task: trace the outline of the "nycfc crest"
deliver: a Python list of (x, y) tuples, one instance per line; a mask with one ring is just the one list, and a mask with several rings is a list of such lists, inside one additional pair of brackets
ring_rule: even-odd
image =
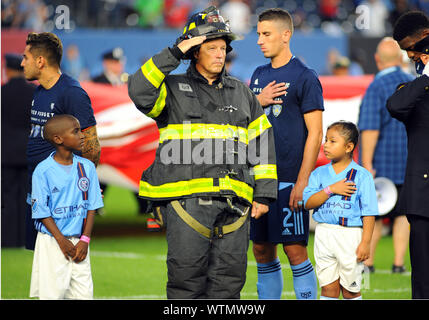
[[(272, 106), (272, 111), (274, 116), (277, 117), (279, 116), (282, 110), (282, 106), (281, 104), (277, 104)], [(286, 90), (291, 86), (290, 85), (290, 83), (285, 83)], [(275, 100), (281, 100), (281, 98), (275, 98)], [(289, 93), (286, 91), (285, 96)]]
[(273, 115), (276, 117), (278, 117), (279, 113), (280, 114), (282, 110), (282, 105), (278, 104), (274, 105), (273, 104), (272, 109)]
[(89, 188), (89, 179), (85, 177), (81, 177), (78, 181), (78, 188), (83, 192), (87, 192)]

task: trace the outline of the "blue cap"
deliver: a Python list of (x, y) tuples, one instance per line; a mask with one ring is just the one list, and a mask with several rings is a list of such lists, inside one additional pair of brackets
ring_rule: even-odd
[(23, 60), (22, 55), (17, 54), (13, 53), (7, 53), (9, 54), (5, 54), (6, 66), (6, 68), (12, 69), (14, 70), (23, 71), (23, 69), (21, 66), (22, 58)]

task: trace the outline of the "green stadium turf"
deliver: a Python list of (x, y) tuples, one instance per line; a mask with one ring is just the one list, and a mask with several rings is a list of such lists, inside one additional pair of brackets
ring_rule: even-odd
[[(115, 187), (109, 187), (105, 194), (105, 214), (97, 217), (91, 244), (90, 255), (93, 275), (95, 299), (166, 299), (165, 289), (167, 274), (165, 259), (167, 248), (164, 233), (146, 233), (145, 228), (146, 215), (137, 215), (137, 205), (132, 195), (129, 191)], [(385, 236), (380, 240), (375, 259), (376, 272), (365, 277), (362, 293), (363, 299), (411, 299), (410, 271), (403, 274), (391, 274), (391, 266), (393, 257), (392, 240), (391, 236)], [(28, 299), (32, 261), (32, 251), (19, 248), (3, 248), (1, 254), (1, 299)], [(256, 286), (257, 276), (256, 263), (249, 247), (247, 279), (241, 294), (241, 299), (257, 299)], [(292, 274), (286, 256), (281, 252), (280, 259), (283, 266), (284, 282), (283, 299), (296, 299), (293, 291)], [(308, 248), (311, 260), (314, 264), (313, 251), (314, 238), (311, 234)], [(406, 269), (410, 270), (409, 256), (407, 252), (406, 259)]]

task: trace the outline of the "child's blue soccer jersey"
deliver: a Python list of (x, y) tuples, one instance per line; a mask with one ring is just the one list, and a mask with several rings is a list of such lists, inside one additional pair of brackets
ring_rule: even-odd
[(74, 155), (72, 167), (68, 173), (65, 169), (53, 159), (55, 151), (48, 158), (38, 164), (33, 174), (32, 185), (32, 218), (35, 219), (35, 229), (43, 233), (50, 234), (49, 232), (39, 219), (50, 217), (53, 218), (58, 228), (64, 236), (80, 236), (83, 230), (84, 219), (86, 219), (88, 210), (95, 210), (103, 206), (99, 182), (94, 164), (90, 160)]
[(339, 195), (333, 195), (324, 203), (313, 211), (313, 219), (320, 223), (337, 224), (351, 227), (362, 226), (362, 216), (378, 216), (378, 206), (376, 192), (373, 178), (370, 172), (352, 161), (347, 168), (338, 174), (335, 173), (331, 163), (325, 165), (317, 168), (311, 173), (308, 185), (305, 189), (303, 196), (305, 206), (309, 198), (314, 194), (322, 190), (326, 187), (346, 178), (351, 181), (355, 182), (357, 190), (351, 197), (347, 197)]
[(257, 68), (252, 76), (250, 84), (250, 89), (257, 95), (261, 93), (262, 89), (274, 80), (278, 83), (285, 82), (287, 87), (285, 96), (281, 96), (282, 103), (264, 107), (264, 110), (273, 128), (277, 163), (278, 181), (285, 182), (295, 183), (301, 166), (307, 135), (308, 134), (303, 115), (308, 112), (315, 110), (324, 110), (323, 102), (322, 87), (315, 71), (309, 68), (298, 58), (293, 57), (285, 66), (277, 68), (273, 68), (270, 63)]

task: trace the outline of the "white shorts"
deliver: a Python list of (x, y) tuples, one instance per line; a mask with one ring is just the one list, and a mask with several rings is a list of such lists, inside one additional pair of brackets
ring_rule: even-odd
[(361, 241), (362, 235), (362, 228), (356, 227), (346, 227), (338, 225), (320, 223), (316, 225), (315, 234), (314, 253), (316, 265), (316, 273), (321, 287), (325, 286), (339, 279), (342, 287), (351, 292), (361, 292), (362, 273), (364, 266), (362, 262), (357, 262), (356, 250)]
[[(93, 299), (93, 285), (89, 255), (89, 249), (86, 257), (82, 262), (76, 263), (70, 259), (66, 259), (54, 237), (39, 232), (37, 236), (34, 253), (30, 291), (30, 297), (38, 297), (41, 299)], [(71, 238), (69, 239), (74, 245), (78, 242), (80, 238)]]

